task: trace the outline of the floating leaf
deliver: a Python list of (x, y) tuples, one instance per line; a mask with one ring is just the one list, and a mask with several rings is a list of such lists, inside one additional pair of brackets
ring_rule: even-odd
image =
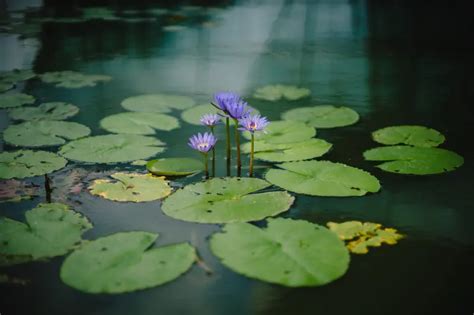
[(95, 19), (111, 21), (118, 20), (120, 19), (116, 16), (114, 11), (106, 7), (88, 7), (86, 8), (82, 8), (83, 18), (83, 19), (88, 20), (95, 20)]
[(91, 87), (95, 86), (99, 82), (104, 82), (109, 81), (112, 79), (110, 76), (102, 75), (93, 75), (83, 74), (78, 72), (72, 71), (60, 71), (56, 72), (48, 72), (40, 75), (41, 80), (46, 83), (54, 83), (56, 87), (73, 88)]
[(388, 172), (403, 174), (423, 175), (436, 174), (452, 171), (461, 166), (464, 162), (464, 158), (454, 152), (439, 148), (428, 148), (405, 146), (387, 146), (385, 147), (379, 147), (368, 150), (364, 152), (364, 159), (371, 161), (387, 161), (376, 166), (381, 169)]
[[(256, 141), (254, 151), (255, 152), (254, 156), (256, 159), (273, 162), (284, 162), (304, 160), (320, 157), (329, 151), (332, 146), (333, 145), (321, 139), (316, 139), (312, 138), (304, 141), (279, 144), (270, 144), (264, 141)], [(250, 153), (250, 144), (249, 142), (242, 145), (242, 149), (243, 153)]]
[(286, 192), (278, 191), (258, 193), (257, 192), (270, 186), (268, 182), (255, 178), (214, 178), (203, 182), (187, 185), (182, 189), (178, 190), (164, 201), (162, 205), (162, 211), (167, 215), (176, 219), (187, 221), (205, 223), (222, 223), (256, 221), (287, 211), (295, 199)]
[(147, 167), (148, 171), (156, 175), (171, 176), (183, 176), (192, 174), (203, 171), (203, 162), (196, 159), (190, 158), (164, 158), (162, 159), (152, 160), (147, 163)]
[(136, 161), (132, 161), (130, 164), (134, 166), (146, 166), (148, 162), (147, 160), (134, 160)]
[(125, 112), (106, 117), (100, 121), (101, 127), (107, 131), (115, 133), (132, 134), (151, 135), (155, 134), (155, 130), (162, 130), (169, 131), (180, 127), (179, 123), (177, 119), (168, 115), (155, 113), (135, 112)]
[[(304, 140), (312, 138), (316, 135), (316, 130), (312, 127), (308, 126), (303, 123), (294, 121), (273, 121), (265, 128), (265, 132), (256, 132), (255, 135), (256, 140), (264, 141), (269, 144), (278, 144), (296, 142), (300, 142)], [(245, 138), (250, 139), (251, 137), (249, 132), (244, 132), (243, 135)]]
[(9, 115), (11, 119), (18, 120), (23, 120), (27, 121), (36, 120), (64, 120), (71, 117), (75, 115), (79, 112), (79, 108), (76, 106), (68, 103), (62, 102), (48, 102), (42, 104), (37, 107), (22, 107), (13, 109), (9, 111)]
[(181, 118), (186, 122), (190, 124), (197, 125), (201, 125), (200, 119), (203, 115), (208, 114), (216, 114), (220, 112), (217, 108), (210, 104), (203, 104), (201, 105), (195, 106), (191, 108), (187, 109), (181, 113)]
[(22, 262), (47, 258), (63, 255), (81, 243), (81, 235), (92, 227), (91, 223), (82, 215), (72, 210), (66, 205), (58, 203), (50, 203), (46, 204), (40, 204), (35, 208), (25, 213), (26, 223), (27, 224), (6, 218), (0, 218), (0, 252), (1, 259), (2, 264), (10, 264), (21, 261)]
[(35, 102), (35, 98), (32, 96), (27, 94), (21, 93), (12, 93), (8, 94), (4, 94), (0, 95), (0, 109), (3, 108), (11, 108), (21, 106), (27, 104), (32, 104)]
[(31, 70), (25, 70), (13, 69), (15, 70), (4, 72), (0, 72), (0, 81), (5, 82), (16, 83), (22, 81), (28, 80), (35, 77), (37, 75)]
[(11, 180), (0, 181), (0, 203), (5, 202), (16, 202), (27, 199), (31, 199), (33, 197), (38, 196), (38, 192), (39, 188), (38, 186), (33, 184), (11, 179)]
[(330, 128), (347, 126), (355, 123), (359, 120), (359, 116), (357, 112), (347, 107), (336, 107), (332, 105), (318, 105), (320, 106), (308, 107), (301, 107), (290, 110), (282, 114), (282, 118), (285, 120), (303, 122), (316, 128)]
[(127, 98), (122, 101), (121, 105), (126, 109), (131, 111), (144, 112), (165, 113), (169, 113), (172, 109), (179, 110), (183, 110), (189, 108), (193, 106), (195, 102), (191, 98), (183, 96), (172, 95), (162, 94), (145, 94)]
[(380, 224), (368, 222), (352, 221), (346, 221), (348, 222), (338, 223), (331, 222), (327, 223), (328, 228), (338, 235), (341, 240), (351, 240), (347, 243), (347, 247), (352, 253), (359, 254), (364, 254), (368, 253), (368, 247), (378, 247), (385, 243), (391, 245), (396, 244), (403, 236), (396, 231), (398, 230), (391, 228), (383, 228)]
[(172, 281), (190, 269), (195, 260), (195, 249), (187, 243), (176, 244), (147, 250), (156, 240), (158, 234), (137, 231), (114, 234), (91, 241), (75, 251), (66, 258), (61, 268), (60, 275), (63, 282), (76, 289), (84, 292), (97, 294), (102, 293), (116, 294), (154, 287)]
[(270, 101), (277, 101), (283, 98), (290, 101), (297, 100), (302, 98), (307, 97), (311, 94), (311, 90), (304, 88), (300, 88), (296, 86), (276, 84), (277, 85), (268, 85), (257, 89), (253, 95), (255, 98), (262, 99)]
[(157, 138), (139, 135), (127, 134), (115, 134), (113, 135), (104, 135), (84, 138), (70, 142), (65, 145), (60, 149), (59, 153), (69, 159), (77, 161), (95, 163), (111, 163), (128, 162), (140, 159), (146, 159), (154, 156), (159, 153), (164, 151), (164, 143)]
[(268, 219), (268, 225), (263, 229), (247, 223), (237, 223), (224, 225), (223, 232), (213, 234), (210, 241), (210, 245), (212, 253), (220, 258), (223, 264), (236, 272), (255, 279), (291, 287), (314, 286), (319, 286), (327, 284), (343, 276), (347, 271), (350, 259), (349, 254), (342, 241), (338, 239), (336, 235), (323, 227), (306, 221), (278, 218), (276, 219)]
[(403, 126), (393, 126), (380, 129), (372, 133), (373, 140), (379, 143), (387, 145), (405, 144), (417, 147), (436, 147), (445, 141), (445, 137), (439, 132), (433, 129), (421, 126), (410, 126), (407, 125)]
[(13, 88), (15, 86), (10, 82), (8, 82), (0, 81), (0, 92), (4, 92), (9, 90)]
[(176, 32), (181, 31), (187, 29), (187, 27), (182, 25), (165, 25), (167, 26), (163, 26), (163, 31), (170, 32)]
[(271, 183), (282, 188), (293, 192), (310, 195), (321, 196), (336, 196), (340, 197), (349, 196), (362, 196), (369, 192), (376, 193), (380, 188), (380, 184), (378, 180), (369, 173), (364, 171), (344, 164), (327, 161), (301, 161), (299, 162), (290, 162), (277, 165), (283, 169), (270, 169), (266, 174), (266, 179)]
[(106, 199), (117, 201), (123, 201), (140, 202), (151, 201), (164, 198), (171, 193), (171, 188), (163, 177), (158, 177), (150, 174), (128, 173), (115, 173), (110, 176), (115, 180), (105, 179), (101, 179), (95, 180), (89, 188), (91, 194), (100, 196)]
[(16, 125), (10, 125), (4, 132), (4, 140), (13, 145), (31, 147), (62, 145), (68, 140), (72, 140), (84, 137), (90, 135), (90, 129), (83, 125), (75, 122), (53, 121), (41, 120), (39, 121), (24, 122)]
[(12, 152), (4, 152), (0, 153), (0, 178), (5, 179), (18, 178), (22, 178), (43, 175), (63, 168), (67, 163), (66, 159), (63, 158), (54, 153), (43, 151), (20, 150)]

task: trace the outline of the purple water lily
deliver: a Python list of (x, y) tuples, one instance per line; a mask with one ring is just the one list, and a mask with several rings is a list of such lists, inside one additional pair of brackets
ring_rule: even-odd
[(227, 106), (227, 114), (232, 118), (235, 120), (241, 119), (250, 115), (251, 110), (249, 108), (247, 102), (243, 101), (244, 100), (240, 100), (237, 102), (229, 103)]
[(247, 116), (238, 120), (241, 127), (240, 130), (244, 131), (248, 131), (252, 133), (263, 130), (269, 123), (266, 117), (262, 117), (260, 114), (258, 114)]
[(220, 123), (222, 117), (216, 114), (206, 114), (201, 117), (200, 122), (204, 125), (209, 127), (213, 127), (219, 123)]
[(214, 95), (214, 103), (213, 103), (216, 107), (220, 109), (225, 113), (227, 113), (227, 106), (230, 104), (236, 103), (240, 101), (241, 97), (237, 94), (233, 92), (227, 92), (223, 91), (225, 92), (219, 92)]
[(206, 154), (214, 147), (217, 141), (217, 138), (211, 133), (207, 132), (203, 134), (199, 133), (189, 138), (189, 142), (188, 145), (192, 148)]

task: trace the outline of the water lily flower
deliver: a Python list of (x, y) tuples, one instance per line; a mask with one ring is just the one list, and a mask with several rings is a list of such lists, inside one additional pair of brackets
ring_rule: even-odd
[[(249, 115), (251, 111), (248, 106), (247, 102), (243, 101), (244, 100), (240, 100), (235, 102), (230, 102), (226, 107), (228, 115), (235, 120), (241, 119), (248, 116)], [(237, 120), (236, 123), (238, 123)]]
[(252, 133), (256, 131), (262, 131), (269, 123), (266, 117), (262, 117), (259, 113), (254, 115), (249, 116), (239, 119), (239, 123), (241, 127), (240, 130), (244, 131), (248, 131)]
[(241, 98), (239, 95), (233, 92), (227, 92), (223, 91), (225, 92), (219, 92), (214, 95), (214, 101), (213, 105), (215, 106), (227, 114), (227, 106), (234, 103), (238, 102)]
[(199, 133), (189, 138), (189, 142), (188, 145), (192, 148), (206, 154), (214, 147), (217, 141), (217, 138), (211, 133), (207, 132), (203, 134)]
[(201, 117), (200, 122), (204, 125), (210, 127), (212, 131), (212, 127), (213, 127), (219, 123), (220, 123), (221, 118), (219, 115), (215, 114), (206, 114)]

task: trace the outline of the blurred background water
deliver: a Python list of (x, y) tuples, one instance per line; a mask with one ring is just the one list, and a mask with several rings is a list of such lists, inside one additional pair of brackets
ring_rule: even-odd
[[(379, 193), (357, 198), (330, 198), (297, 196), (296, 203), (284, 216), (324, 224), (329, 221), (366, 220), (397, 228), (408, 236), (396, 246), (376, 248), (366, 255), (352, 257), (350, 268), (345, 276), (329, 285), (317, 288), (290, 289), (248, 279), (225, 268), (209, 251), (206, 238), (220, 226), (195, 224), (177, 221), (162, 215), (159, 202), (138, 204), (116, 203), (91, 196), (85, 192), (77, 197), (75, 209), (90, 218), (95, 227), (84, 236), (91, 239), (118, 231), (139, 230), (161, 233), (157, 246), (189, 240), (214, 272), (210, 277), (197, 265), (175, 281), (160, 287), (117, 296), (83, 294), (61, 283), (58, 272), (63, 256), (44, 263), (35, 263), (9, 268), (7, 272), (32, 280), (28, 287), (1, 286), (0, 291), (0, 314), (380, 314), (470, 314), (474, 311), (472, 295), (474, 252), (473, 146), (474, 116), (471, 108), (474, 92), (472, 31), (474, 20), (466, 2), (370, 1), (366, 0), (306, 1), (301, 0), (223, 1), (137, 1), (4, 1), (0, 2), (1, 16), (24, 18), (21, 9), (28, 8), (25, 15), (30, 19), (47, 16), (74, 17), (79, 7), (105, 6), (126, 16), (132, 9), (136, 17), (114, 21), (93, 20), (79, 23), (67, 23), (50, 20), (35, 22), (36, 30), (27, 36), (0, 32), (0, 71), (32, 68), (38, 73), (67, 70), (110, 75), (114, 80), (91, 88), (61, 89), (34, 79), (17, 88), (37, 97), (38, 101), (68, 101), (82, 108), (72, 120), (88, 125), (95, 135), (105, 133), (97, 124), (104, 116), (124, 111), (119, 103), (126, 97), (147, 93), (167, 93), (190, 96), (199, 103), (207, 103), (214, 91), (232, 90), (243, 94), (250, 104), (272, 120), (278, 120), (283, 111), (296, 107), (330, 103), (351, 107), (361, 114), (361, 120), (354, 126), (318, 131), (318, 136), (334, 144), (332, 151), (324, 158), (368, 170), (380, 179), (383, 187)], [(448, 141), (442, 146), (463, 155), (466, 163), (458, 171), (434, 176), (404, 176), (382, 172), (363, 160), (361, 152), (377, 145), (370, 139), (370, 131), (396, 124), (419, 124), (434, 128), (444, 133)], [(312, 90), (311, 100), (270, 102), (254, 99), (251, 94), (255, 88), (275, 82), (306, 87)], [(188, 136), (201, 129), (181, 121), (182, 128), (169, 132), (158, 132), (157, 137), (169, 144), (163, 156), (192, 155), (186, 144)], [(0, 204), (0, 215), (22, 220), (24, 212), (45, 199), (41, 197), (15, 204)], [(0, 112), (0, 126), (2, 130), (11, 123), (6, 113)], [(157, 8), (164, 9), (157, 18), (147, 19), (149, 11)], [(197, 180), (191, 178), (177, 181), (177, 185)], [(220, 163), (219, 175), (224, 175), (224, 163)], [(2, 144), (2, 150), (13, 150), (10, 146)], [(87, 166), (92, 171), (103, 167)], [(126, 167), (140, 170), (144, 167)]]

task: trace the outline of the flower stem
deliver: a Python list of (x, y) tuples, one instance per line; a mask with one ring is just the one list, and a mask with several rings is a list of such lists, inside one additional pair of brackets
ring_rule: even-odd
[(208, 163), (208, 158), (207, 153), (203, 153), (204, 162), (205, 172), (205, 179), (208, 179), (209, 178)]
[[(212, 167), (212, 177), (215, 177), (215, 161), (216, 157), (215, 152), (215, 145), (212, 149), (212, 155), (211, 159)], [(211, 130), (211, 132), (214, 136), (214, 126), (211, 126), (210, 128)]]
[(230, 134), (230, 124), (229, 117), (226, 117), (226, 154), (227, 158), (226, 160), (227, 172), (227, 176), (230, 176), (231, 155)]
[(234, 130), (235, 136), (235, 140), (237, 152), (236, 154), (237, 156), (237, 176), (240, 177), (241, 175), (241, 166), (240, 147), (240, 136), (238, 128), (239, 124), (237, 119), (234, 119), (235, 131)]
[(252, 131), (251, 136), (251, 147), (249, 169), (249, 177), (252, 177), (253, 175), (253, 170), (254, 152), (254, 134)]

